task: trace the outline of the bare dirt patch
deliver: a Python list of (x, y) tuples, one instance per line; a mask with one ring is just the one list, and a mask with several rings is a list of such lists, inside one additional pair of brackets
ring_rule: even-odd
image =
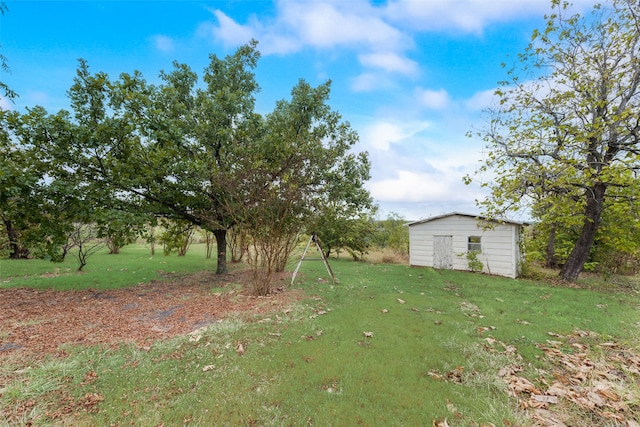
[(59, 347), (63, 344), (82, 345), (114, 345), (124, 342), (132, 342), (140, 346), (147, 346), (156, 340), (189, 333), (193, 330), (229, 316), (238, 314), (248, 316), (281, 310), (303, 296), (299, 291), (284, 289), (285, 278), (280, 282), (283, 286), (267, 297), (255, 297), (242, 284), (248, 283), (248, 272), (239, 271), (223, 276), (217, 276), (212, 273), (201, 273), (143, 284), (124, 289), (99, 291), (94, 289), (74, 291), (39, 290), (31, 289), (0, 289), (0, 357), (17, 354), (38, 358), (50, 354), (64, 356), (64, 351)]

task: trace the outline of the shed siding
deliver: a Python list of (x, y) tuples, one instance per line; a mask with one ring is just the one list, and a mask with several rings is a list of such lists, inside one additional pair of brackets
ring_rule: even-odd
[(452, 215), (421, 223), (409, 225), (410, 243), (410, 265), (434, 267), (434, 236), (452, 236), (453, 263), (452, 268), (456, 270), (469, 270), (468, 263), (466, 258), (469, 236), (481, 236), (482, 253), (478, 254), (478, 258), (483, 264), (483, 271), (487, 273), (501, 275), (509, 277), (517, 277), (520, 257), (519, 251), (520, 225), (511, 223), (495, 224), (493, 229), (483, 230), (478, 220), (468, 216)]

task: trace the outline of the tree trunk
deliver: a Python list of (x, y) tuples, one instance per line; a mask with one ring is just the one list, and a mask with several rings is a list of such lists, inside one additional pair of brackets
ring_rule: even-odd
[(586, 197), (587, 201), (585, 211), (585, 218), (581, 233), (572, 251), (562, 269), (560, 275), (563, 280), (572, 281), (576, 280), (581, 272), (587, 259), (594, 242), (595, 236), (601, 221), (601, 216), (604, 204), (604, 198), (607, 186), (603, 183), (598, 183), (586, 190)]
[(216, 239), (217, 249), (217, 267), (216, 274), (227, 274), (226, 245), (226, 239), (227, 229), (219, 229), (212, 231)]
[(28, 258), (29, 254), (29, 249), (21, 247), (16, 229), (14, 228), (11, 220), (4, 218), (3, 220), (9, 242), (10, 248), (10, 252), (9, 259), (24, 259)]
[(555, 243), (557, 226), (554, 223), (551, 228), (547, 243), (546, 252), (545, 266), (548, 268), (557, 268), (557, 260), (555, 254)]

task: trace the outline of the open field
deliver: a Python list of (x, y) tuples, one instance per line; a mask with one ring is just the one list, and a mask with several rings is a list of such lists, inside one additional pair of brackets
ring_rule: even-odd
[(155, 255), (151, 255), (150, 247), (146, 245), (131, 245), (122, 249), (122, 253), (117, 255), (108, 255), (106, 249), (89, 257), (87, 265), (82, 272), (77, 272), (78, 264), (72, 254), (68, 255), (63, 263), (54, 263), (44, 260), (37, 259), (13, 261), (9, 260), (0, 260), (0, 288), (12, 287), (53, 288), (60, 290), (94, 289), (99, 290), (116, 289), (180, 274), (204, 271), (215, 271), (215, 260), (204, 258), (204, 244), (194, 244), (186, 257), (170, 256), (163, 256), (161, 247), (156, 250)]
[[(122, 255), (95, 255), (81, 274), (54, 264), (0, 262), (2, 287), (34, 285), (41, 293), (49, 286), (75, 290), (57, 294), (77, 296), (76, 305), (97, 294), (111, 297), (90, 299), (98, 311), (109, 301), (113, 310), (144, 301), (152, 289), (170, 303), (160, 307), (161, 297), (129, 318), (128, 330), (145, 329), (142, 339), (128, 339), (112, 331), (96, 342), (74, 339), (33, 353), (27, 346), (0, 352), (0, 424), (17, 425), (363, 425), (512, 426), (545, 425), (555, 418), (556, 425), (633, 426), (640, 415), (640, 309), (637, 292), (627, 287), (623, 292), (602, 292), (591, 282), (586, 290), (467, 273), (410, 268), (403, 265), (357, 263), (345, 260), (331, 260), (339, 283), (331, 284), (321, 262), (305, 262), (293, 288), (283, 279), (282, 291), (269, 298), (254, 298), (244, 294), (239, 270), (224, 281), (196, 272), (200, 266), (213, 271), (214, 261), (205, 261), (197, 246), (186, 258), (151, 256), (141, 248), (126, 248)], [(60, 313), (63, 304), (41, 304), (41, 309), (20, 320), (19, 329), (38, 328)], [(95, 331), (127, 323), (77, 311)], [(13, 342), (16, 324), (7, 318), (0, 325), (0, 343)], [(8, 312), (8, 306), (0, 306), (0, 313)]]

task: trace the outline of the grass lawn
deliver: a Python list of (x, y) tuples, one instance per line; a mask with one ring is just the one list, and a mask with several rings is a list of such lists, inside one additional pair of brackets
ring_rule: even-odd
[(20, 287), (43, 288), (54, 288), (60, 290), (83, 289), (91, 288), (99, 290), (122, 288), (172, 275), (208, 270), (215, 271), (216, 263), (214, 259), (204, 259), (205, 244), (194, 244), (185, 257), (179, 257), (174, 254), (170, 256), (164, 256), (160, 247), (156, 249), (155, 255), (151, 255), (150, 247), (146, 245), (132, 245), (122, 248), (120, 254), (110, 256), (106, 248), (88, 258), (88, 263), (81, 273), (77, 271), (78, 263), (71, 252), (62, 263), (53, 263), (49, 261), (37, 259), (12, 261), (14, 260), (0, 259), (0, 288)]
[[(220, 321), (192, 335), (157, 342), (148, 349), (126, 344), (114, 349), (98, 347), (69, 347), (67, 358), (32, 361), (6, 357), (0, 368), (0, 422), (22, 425), (127, 425), (150, 426), (197, 425), (324, 425), (492, 426), (535, 426), (535, 416), (561, 417), (567, 425), (621, 425), (640, 416), (640, 306), (636, 293), (575, 289), (469, 273), (412, 268), (402, 265), (356, 263), (344, 260), (330, 261), (340, 283), (332, 284), (322, 263), (304, 262), (294, 288), (304, 289), (306, 298), (289, 308), (254, 318), (238, 316)], [(2, 287), (29, 286), (62, 288), (124, 286), (159, 277), (158, 269), (183, 273), (216, 266), (196, 251), (184, 258), (152, 256), (142, 248), (129, 247), (120, 256), (94, 255), (83, 274), (61, 269), (53, 275), (54, 264), (1, 262)], [(577, 367), (586, 366), (582, 384), (566, 383), (574, 394), (548, 396), (545, 392), (554, 381), (571, 373), (567, 360)], [(582, 390), (606, 401), (587, 410), (579, 404)], [(526, 381), (548, 398), (536, 400)], [(616, 383), (606, 390), (601, 373)], [(570, 359), (556, 359), (556, 351)]]

